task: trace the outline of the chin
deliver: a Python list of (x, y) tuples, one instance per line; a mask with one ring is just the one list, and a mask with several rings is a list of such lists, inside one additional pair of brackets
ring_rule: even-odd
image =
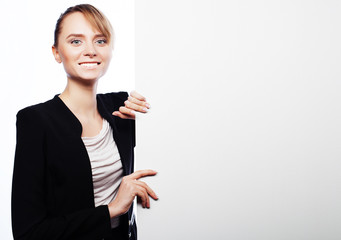
[(95, 83), (99, 80), (101, 76), (98, 75), (94, 76), (88, 76), (90, 75), (84, 76), (84, 75), (82, 76), (69, 76), (68, 79), (72, 81), (74, 81), (85, 84), (86, 85), (90, 84), (91, 85)]
[(90, 81), (93, 80), (97, 80), (103, 76), (104, 74), (96, 72), (95, 74), (95, 72), (91, 73), (92, 72), (88, 73), (79, 74), (79, 78)]

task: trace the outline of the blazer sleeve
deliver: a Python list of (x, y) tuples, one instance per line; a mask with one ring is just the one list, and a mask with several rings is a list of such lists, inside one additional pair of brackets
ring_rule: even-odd
[[(127, 92), (119, 92), (117, 93), (111, 93), (111, 96), (115, 99), (117, 97), (121, 100), (117, 102), (121, 103), (117, 106), (118, 110), (120, 106), (124, 106), (124, 101), (128, 99), (129, 95)], [(131, 126), (131, 132), (132, 146), (135, 147), (136, 145), (136, 127), (135, 120), (127, 119), (122, 120), (124, 121), (128, 121)]]
[[(121, 106), (124, 106), (124, 102), (128, 99), (129, 95), (127, 92), (110, 92), (112, 93), (102, 94), (98, 94), (100, 98), (103, 102), (106, 108), (110, 113), (110, 116), (113, 111), (118, 111)], [(136, 145), (136, 135), (135, 130), (136, 132), (135, 120), (129, 119), (120, 119), (118, 116), (119, 121), (125, 122), (125, 124), (129, 124), (130, 125), (132, 146), (135, 147)]]
[[(136, 145), (136, 125), (135, 120), (129, 119), (125, 119), (122, 121), (128, 121), (131, 126), (131, 132), (132, 146), (135, 147)], [(121, 102), (118, 107), (118, 110), (120, 106), (124, 106), (125, 99), (126, 100), (127, 100), (129, 96), (129, 93), (127, 92), (120, 92), (116, 93), (111, 93), (111, 94), (114, 98), (116, 97), (120, 98)]]
[(26, 240), (31, 239), (38, 240), (42, 239), (57, 240), (75, 239), (90, 240), (103, 239), (104, 237), (109, 236), (111, 232), (109, 211), (107, 205), (82, 210), (64, 216), (52, 217), (48, 213), (48, 208), (46, 200), (46, 196), (47, 192), (45, 179), (46, 169), (46, 164), (44, 154), (44, 124), (38, 111), (28, 108), (18, 112), (17, 117), (17, 142), (15, 156), (12, 187), (12, 227), (14, 239), (19, 240)]

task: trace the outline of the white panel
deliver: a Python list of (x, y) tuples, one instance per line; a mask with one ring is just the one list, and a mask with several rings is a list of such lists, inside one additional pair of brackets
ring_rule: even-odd
[(340, 14), (341, 10), (340, 1), (306, 1), (198, 0), (174, 0), (170, 1), (140, 0), (136, 2), (136, 88), (149, 98), (152, 108), (149, 114), (138, 119), (137, 144), (137, 169), (151, 168), (159, 171), (156, 177), (146, 179), (159, 196), (159, 201), (152, 202), (150, 210), (138, 208), (139, 240), (209, 239), (258, 240), (323, 240), (341, 239), (341, 147), (341, 71), (340, 65), (341, 47)]

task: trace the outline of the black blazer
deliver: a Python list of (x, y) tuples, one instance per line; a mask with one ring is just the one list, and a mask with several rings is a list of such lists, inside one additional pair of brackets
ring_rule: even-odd
[[(80, 122), (57, 95), (52, 99), (44, 103), (28, 107), (19, 111), (17, 115), (17, 141), (14, 166), (12, 190), (12, 226), (14, 239), (37, 239), (49, 240), (58, 239), (83, 240), (112, 239), (109, 213), (107, 205), (95, 207), (94, 198), (91, 166), (87, 151), (81, 138), (82, 127)], [(123, 91), (118, 93), (102, 94), (97, 94), (97, 104), (100, 115), (107, 120), (113, 129), (113, 136), (120, 154), (123, 167), (124, 175), (132, 174), (134, 168), (133, 164), (135, 140), (135, 121), (121, 119), (111, 114), (121, 106), (129, 95)], [(136, 227), (131, 207), (127, 214), (122, 215), (121, 219), (127, 238), (136, 239)]]

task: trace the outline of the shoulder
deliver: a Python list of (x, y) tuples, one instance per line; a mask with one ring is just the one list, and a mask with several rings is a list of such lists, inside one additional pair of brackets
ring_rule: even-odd
[(17, 120), (16, 122), (17, 130), (17, 142), (19, 142), (19, 139), (25, 139), (21, 141), (25, 141), (28, 142), (34, 138), (37, 140), (38, 137), (42, 136), (43, 130), (44, 128), (45, 130), (44, 123), (44, 117), (45, 119), (44, 114), (43, 108), (44, 109), (43, 103), (39, 103), (41, 104), (32, 105), (19, 110), (16, 116)]
[(25, 116), (38, 116), (42, 114), (45, 110), (46, 108), (46, 104), (47, 106), (49, 101), (46, 102), (37, 104), (26, 107), (18, 111), (17, 115), (18, 117)]
[(126, 101), (128, 97), (129, 96), (127, 92), (110, 92), (112, 93), (98, 94), (97, 95), (97, 100), (102, 103), (105, 107), (110, 109), (111, 110), (115, 110), (119, 108), (120, 106), (124, 105), (124, 101)]
[(48, 114), (53, 111), (54, 107), (54, 102), (53, 104), (54, 99), (53, 99), (46, 101), (47, 102), (40, 103), (26, 107), (18, 111), (17, 115), (17, 119), (18, 121), (22, 119), (23, 119), (26, 121), (30, 120), (35, 122), (39, 122), (45, 118), (46, 118), (50, 115)]
[(109, 101), (124, 102), (128, 97), (129, 96), (127, 92), (123, 92), (124, 91), (120, 92), (113, 92), (102, 94), (97, 94), (97, 98), (103, 101)]

